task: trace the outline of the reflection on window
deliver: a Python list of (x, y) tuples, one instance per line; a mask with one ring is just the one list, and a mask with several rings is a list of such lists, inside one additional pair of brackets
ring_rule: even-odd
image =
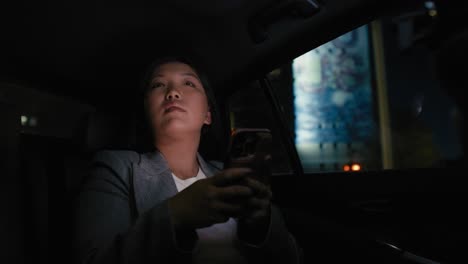
[(381, 165), (377, 122), (375, 117), (372, 90), (368, 26), (363, 26), (321, 46), (293, 60), (293, 84), (295, 120), (295, 143), (304, 167), (305, 171), (332, 171), (340, 170), (355, 171), (365, 169), (379, 168)]

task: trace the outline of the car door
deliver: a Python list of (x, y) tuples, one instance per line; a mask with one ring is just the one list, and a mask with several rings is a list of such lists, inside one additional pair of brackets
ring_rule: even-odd
[[(228, 99), (228, 109), (231, 129), (246, 127), (259, 127), (272, 129), (275, 140), (272, 183), (274, 202), (282, 208), (289, 227), (304, 249), (306, 262), (338, 263), (346, 261), (372, 263), (452, 263), (462, 256), (463, 229), (464, 185), (459, 171), (463, 157), (463, 136), (458, 119), (463, 110), (437, 71), (441, 66), (436, 60), (436, 49), (430, 46), (431, 29), (436, 25), (437, 7), (435, 3), (425, 2), (411, 11), (385, 17), (354, 29), (277, 67), (262, 79), (251, 82), (236, 90)], [(453, 56), (467, 56), (463, 52)], [(425, 36), (426, 41), (420, 41), (421, 36)], [(297, 47), (292, 41), (288, 46)], [(413, 32), (408, 36), (408, 28)]]

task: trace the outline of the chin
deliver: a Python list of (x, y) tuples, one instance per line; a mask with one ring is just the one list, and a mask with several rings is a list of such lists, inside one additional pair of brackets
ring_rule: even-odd
[(192, 133), (196, 134), (197, 132), (200, 133), (201, 129), (193, 126), (186, 121), (182, 120), (172, 120), (169, 122), (167, 122), (162, 130), (163, 130), (165, 135), (169, 135), (169, 136), (173, 135), (182, 134)]

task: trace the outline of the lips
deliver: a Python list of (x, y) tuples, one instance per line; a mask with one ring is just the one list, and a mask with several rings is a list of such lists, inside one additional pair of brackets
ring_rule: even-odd
[(171, 103), (169, 104), (167, 104), (164, 108), (164, 113), (167, 113), (177, 111), (182, 112), (186, 112), (183, 108), (175, 104)]

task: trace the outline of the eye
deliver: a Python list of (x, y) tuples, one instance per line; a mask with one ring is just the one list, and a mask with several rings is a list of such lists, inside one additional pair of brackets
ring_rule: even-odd
[(164, 85), (164, 83), (160, 82), (155, 82), (151, 85), (151, 89), (160, 88), (158, 87), (163, 87)]
[(185, 81), (185, 85), (192, 86), (190, 87), (195, 87), (195, 84), (193, 82), (189, 81)]

